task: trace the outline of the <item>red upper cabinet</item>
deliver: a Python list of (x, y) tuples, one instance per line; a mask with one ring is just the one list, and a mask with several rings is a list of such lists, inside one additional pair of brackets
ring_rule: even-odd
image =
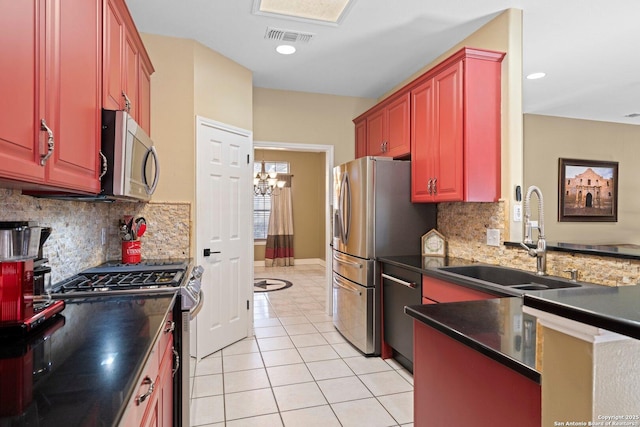
[(363, 157), (367, 155), (367, 122), (366, 118), (359, 119), (361, 120), (354, 121), (355, 125), (355, 158)]
[(3, 42), (0, 48), (0, 67), (2, 74), (0, 81), (0, 143), (0, 177), (37, 182), (44, 182), (45, 168), (40, 165), (41, 145), (38, 141), (41, 115), (40, 98), (41, 72), (39, 68), (40, 54), (44, 54), (43, 38), (44, 22), (43, 2), (0, 0), (0, 38)]
[(150, 77), (154, 70), (146, 51), (127, 8), (123, 0), (104, 0), (104, 7), (103, 17), (104, 26), (103, 35), (104, 39), (103, 56), (104, 67), (103, 82), (103, 108), (114, 110), (127, 110), (149, 135), (150, 133)]
[(396, 99), (390, 102), (386, 108), (387, 116), (387, 136), (384, 154), (386, 156), (395, 158), (408, 156), (410, 153), (410, 96), (408, 92), (401, 95)]
[[(407, 157), (410, 153), (410, 101), (409, 92), (405, 92), (385, 101), (354, 120), (356, 127), (356, 150), (358, 150), (358, 142), (364, 137), (365, 142), (361, 145), (366, 147), (366, 155), (373, 156), (382, 156), (398, 158)], [(366, 123), (366, 130), (358, 129), (364, 123)]]
[(412, 168), (412, 202), (446, 202), (457, 201), (496, 202), (500, 196), (500, 145), (501, 63), (504, 53), (464, 48), (418, 79), (417, 84), (411, 91), (411, 146)]
[(83, 0), (43, 0), (19, 2), (2, 0), (2, 16), (0, 20), (2, 39), (6, 41), (1, 49), (3, 76), (0, 82), (0, 89), (4, 98), (0, 105), (0, 178), (8, 179), (66, 189), (96, 193), (101, 189), (98, 174), (98, 153), (100, 145), (100, 59), (101, 32), (99, 3)]

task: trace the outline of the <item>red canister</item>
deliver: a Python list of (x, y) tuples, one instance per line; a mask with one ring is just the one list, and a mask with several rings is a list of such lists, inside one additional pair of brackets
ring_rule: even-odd
[(135, 264), (141, 262), (141, 244), (140, 240), (135, 240), (131, 241), (122, 241), (122, 263), (127, 264)]

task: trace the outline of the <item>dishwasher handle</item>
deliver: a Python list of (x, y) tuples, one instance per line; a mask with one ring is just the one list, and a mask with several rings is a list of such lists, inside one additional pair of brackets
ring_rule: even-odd
[(390, 280), (394, 282), (410, 288), (415, 289), (417, 288), (417, 284), (414, 282), (410, 282), (396, 278), (396, 277), (388, 275), (389, 274), (382, 273), (382, 278)]

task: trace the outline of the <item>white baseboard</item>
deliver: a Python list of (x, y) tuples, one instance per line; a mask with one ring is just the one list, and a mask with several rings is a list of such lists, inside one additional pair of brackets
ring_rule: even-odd
[[(324, 260), (317, 258), (311, 258), (307, 259), (294, 259), (294, 266), (297, 265), (318, 265), (325, 266), (326, 264), (325, 260)], [(264, 260), (260, 261), (254, 261), (254, 267), (265, 267)]]

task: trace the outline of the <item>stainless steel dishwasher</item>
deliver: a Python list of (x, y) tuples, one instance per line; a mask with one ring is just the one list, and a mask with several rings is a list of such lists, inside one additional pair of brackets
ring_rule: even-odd
[(413, 319), (404, 313), (404, 306), (421, 304), (421, 273), (388, 264), (383, 262), (382, 267), (383, 301), (383, 321), (384, 341), (393, 348), (393, 358), (408, 370), (413, 372)]

